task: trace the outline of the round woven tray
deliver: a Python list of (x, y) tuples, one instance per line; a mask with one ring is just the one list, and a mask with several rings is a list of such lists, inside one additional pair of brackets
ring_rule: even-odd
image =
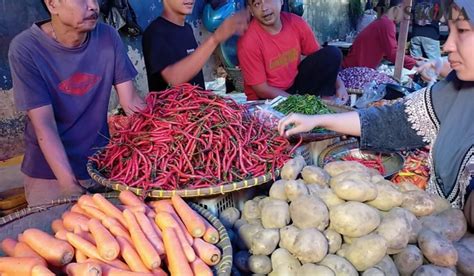
[(87, 163), (87, 170), (92, 179), (98, 183), (111, 189), (118, 191), (128, 190), (138, 195), (154, 198), (169, 198), (176, 194), (180, 195), (182, 197), (201, 197), (215, 195), (219, 195), (252, 187), (264, 184), (279, 176), (279, 170), (277, 170), (273, 173), (268, 173), (265, 175), (250, 179), (228, 184), (205, 188), (193, 189), (171, 190), (152, 189), (147, 191), (142, 188), (131, 187), (119, 181), (116, 181), (105, 178), (97, 169), (93, 161), (89, 160)]
[[(60, 218), (62, 213), (69, 209), (73, 204), (77, 202), (78, 197), (72, 197), (54, 201), (50, 204), (42, 206), (27, 208), (1, 218), (0, 219), (0, 241), (8, 237), (16, 239), (17, 235), (29, 228), (36, 228), (51, 233), (51, 224), (54, 219)], [(205, 218), (218, 230), (220, 237), (220, 241), (216, 246), (222, 251), (222, 259), (218, 264), (212, 267), (214, 275), (222, 276), (226, 276), (230, 275), (233, 261), (232, 248), (230, 240), (226, 230), (220, 221), (207, 210), (194, 203), (189, 203), (192, 208)], [(114, 203), (118, 203), (118, 193), (102, 194)], [(0, 251), (0, 256), (3, 256), (3, 252)]]

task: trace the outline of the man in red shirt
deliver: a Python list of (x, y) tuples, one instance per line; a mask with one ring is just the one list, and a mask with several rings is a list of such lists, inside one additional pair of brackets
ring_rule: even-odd
[[(376, 69), (384, 58), (389, 61), (395, 63), (397, 50), (396, 29), (396, 24), (400, 23), (405, 15), (405, 13), (402, 7), (402, 0), (390, 0), (389, 6), (386, 12), (381, 17), (370, 24), (359, 34), (357, 36), (348, 55), (343, 59), (343, 68), (356, 67), (367, 67)], [(411, 70), (416, 64), (416, 60), (410, 56), (406, 55), (404, 61), (404, 67)], [(386, 3), (383, 0), (379, 2)]]
[[(338, 78), (338, 74), (342, 57), (341, 51), (334, 47), (326, 47), (321, 49), (308, 24), (297, 15), (281, 12), (282, 0), (248, 0), (249, 9), (253, 17), (246, 33), (239, 39), (237, 50), (240, 65), (244, 79), (245, 91), (248, 100), (269, 99), (296, 93), (305, 94), (313, 94), (333, 98), (335, 94), (340, 102), (346, 102), (348, 98), (344, 85)], [(301, 62), (302, 55), (307, 57)]]

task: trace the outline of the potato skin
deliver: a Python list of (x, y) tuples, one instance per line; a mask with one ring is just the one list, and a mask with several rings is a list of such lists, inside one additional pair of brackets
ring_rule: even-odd
[(418, 240), (418, 244), (424, 256), (433, 264), (438, 266), (447, 267), (451, 267), (455, 266), (458, 260), (458, 254), (453, 244), (447, 239), (441, 235), (428, 229), (424, 229), (419, 233)]
[(290, 220), (290, 215), (288, 203), (285, 201), (273, 199), (269, 199), (262, 207), (261, 214), (262, 224), (264, 228), (280, 228), (284, 227), (289, 224)]
[(420, 267), (414, 272), (413, 276), (456, 276), (456, 273), (452, 270), (448, 268), (436, 266), (434, 265), (424, 265)]
[(336, 176), (341, 173), (346, 172), (358, 172), (367, 173), (367, 167), (366, 167), (358, 162), (352, 161), (334, 161), (329, 163), (324, 166), (324, 170), (332, 177)]
[(342, 257), (333, 254), (329, 254), (318, 264), (328, 267), (335, 272), (336, 275), (345, 276), (359, 276), (359, 274), (352, 264), (349, 261)]
[(378, 211), (374, 208), (359, 202), (350, 201), (333, 207), (329, 210), (330, 222), (330, 228), (345, 236), (352, 237), (360, 237), (368, 234), (374, 230), (379, 226), (381, 220)]
[(387, 180), (383, 180), (376, 183), (375, 186), (377, 190), (377, 197), (373, 200), (367, 202), (365, 203), (369, 205), (383, 211), (388, 211), (392, 209), (401, 205), (403, 201), (403, 194), (395, 187), (393, 183)]
[(278, 229), (263, 229), (258, 232), (253, 236), (251, 245), (250, 252), (255, 255), (270, 255), (276, 248), (279, 242), (280, 238)]
[(377, 189), (376, 185), (371, 182), (371, 178), (369, 174), (360, 172), (356, 172), (346, 171), (348, 172), (343, 172), (331, 178), (329, 183), (333, 191), (339, 198), (350, 201), (356, 201), (361, 202), (370, 201), (376, 199), (377, 195)]
[(370, 234), (353, 240), (352, 244), (344, 248), (344, 247), (340, 250), (344, 250), (343, 256), (359, 271), (364, 271), (380, 262), (385, 256), (387, 251), (387, 247), (385, 239), (381, 236), (376, 234)]
[(322, 231), (328, 226), (329, 222), (329, 212), (326, 206), (322, 200), (315, 196), (309, 195), (304, 195), (306, 196), (301, 196), (292, 201), (289, 208), (290, 212), (290, 216), (292, 220), (294, 225), (301, 229), (311, 228), (315, 228)]
[(302, 229), (297, 235), (293, 244), (290, 248), (289, 251), (299, 260), (304, 263), (316, 263), (320, 261), (327, 255), (328, 249), (328, 243), (325, 237), (321, 232), (314, 228), (310, 228), (306, 229)]
[(467, 231), (467, 223), (463, 212), (459, 209), (450, 208), (443, 211), (436, 215), (429, 216), (421, 218), (420, 220), (423, 226), (424, 227), (429, 229), (440, 234), (445, 237), (451, 241), (458, 241), (464, 236)]
[(340, 234), (335, 231), (331, 229), (328, 229), (324, 231), (324, 234), (328, 241), (329, 248), (329, 252), (330, 254), (334, 254), (341, 248), (342, 242), (342, 238)]
[(312, 276), (316, 275), (321, 276), (335, 276), (335, 273), (329, 268), (325, 266), (318, 265), (310, 263), (306, 263), (298, 269), (296, 276)]
[(294, 158), (286, 162), (283, 167), (281, 171), (281, 179), (286, 180), (295, 180), (298, 176), (306, 164), (305, 159), (301, 156), (299, 155)]
[(420, 249), (413, 245), (409, 245), (399, 253), (393, 256), (394, 262), (399, 272), (403, 276), (407, 276), (412, 275), (414, 271), (418, 268), (423, 265), (423, 255)]
[(251, 255), (248, 261), (249, 269), (249, 270), (254, 273), (259, 274), (267, 274), (271, 272), (272, 270), (271, 261), (269, 257), (268, 256), (260, 255)]
[(324, 170), (323, 169), (316, 166), (308, 166), (304, 167), (301, 173), (303, 179), (306, 184), (314, 184), (322, 186), (327, 186), (329, 182), (330, 178), (330, 175)]
[(404, 199), (402, 203), (401, 207), (406, 209), (411, 212), (418, 217), (431, 215), (435, 210), (435, 204), (430, 195), (423, 191), (409, 191), (404, 193)]

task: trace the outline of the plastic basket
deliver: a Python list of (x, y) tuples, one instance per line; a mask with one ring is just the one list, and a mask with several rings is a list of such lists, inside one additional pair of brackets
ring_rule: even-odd
[(219, 214), (227, 208), (234, 207), (242, 211), (243, 209), (244, 203), (254, 197), (256, 193), (256, 189), (246, 189), (244, 190), (236, 191), (231, 193), (215, 196), (195, 199), (191, 200), (198, 205), (206, 209), (215, 216), (219, 216)]
[[(12, 238), (16, 238), (18, 234), (29, 228), (36, 228), (47, 232), (51, 232), (51, 222), (55, 219), (60, 218), (62, 213), (69, 209), (73, 204), (77, 202), (78, 197), (72, 197), (54, 201), (50, 204), (36, 207), (28, 208), (22, 210), (4, 217), (0, 219), (0, 241), (8, 237)], [(232, 250), (232, 246), (229, 237), (225, 228), (219, 220), (207, 210), (191, 202), (190, 206), (206, 219), (218, 230), (220, 237), (220, 241), (215, 245), (222, 251), (222, 259), (218, 264), (212, 267), (214, 275), (223, 276), (230, 276), (233, 261)], [(118, 193), (102, 194), (114, 203), (118, 203)], [(0, 251), (0, 257), (4, 253)]]

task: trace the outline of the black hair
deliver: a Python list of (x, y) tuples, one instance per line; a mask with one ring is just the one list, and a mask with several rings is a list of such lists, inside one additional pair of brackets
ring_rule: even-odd
[[(377, 6), (375, 7), (381, 7), (389, 9), (396, 6), (400, 5), (403, 1), (404, 0), (390, 0), (389, 3), (385, 0), (379, 0)], [(388, 6), (386, 5), (388, 4)]]

